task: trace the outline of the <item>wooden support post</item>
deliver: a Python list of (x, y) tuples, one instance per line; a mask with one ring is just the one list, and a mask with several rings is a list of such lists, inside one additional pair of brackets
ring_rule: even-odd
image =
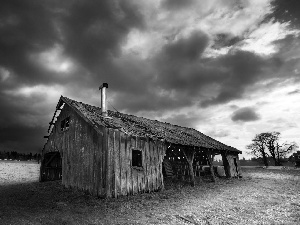
[(191, 182), (191, 186), (195, 186), (195, 181), (193, 167), (193, 161), (195, 153), (195, 149), (193, 148), (185, 148), (184, 147), (183, 152), (188, 163), (190, 175)]
[(207, 156), (209, 167), (210, 165), (210, 170), (212, 177), (212, 181), (215, 182), (216, 182), (216, 179), (214, 174), (213, 163), (214, 154), (211, 152), (207, 152)]
[(225, 153), (220, 154), (222, 155), (222, 159), (225, 173), (227, 178), (230, 178), (231, 177), (230, 168), (228, 160), (226, 156), (227, 154)]
[(42, 161), (40, 168), (40, 174), (39, 181), (42, 182), (45, 180), (44, 177), (44, 166)]
[[(202, 184), (201, 172), (200, 171), (200, 166), (196, 164), (195, 168), (195, 172), (194, 170), (196, 177), (197, 175), (199, 180)], [(200, 148), (194, 148), (195, 153), (194, 154), (194, 160), (195, 158), (196, 157), (198, 156), (195, 154), (200, 152)], [(199, 161), (199, 156), (198, 158), (198, 163)], [(197, 161), (194, 162), (197, 163)]]

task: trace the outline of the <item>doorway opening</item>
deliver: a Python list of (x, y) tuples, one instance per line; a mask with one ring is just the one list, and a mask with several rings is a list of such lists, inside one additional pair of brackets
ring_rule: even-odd
[(44, 155), (41, 165), (40, 177), (40, 181), (46, 181), (61, 180), (62, 178), (62, 160), (61, 156), (59, 152), (49, 152)]

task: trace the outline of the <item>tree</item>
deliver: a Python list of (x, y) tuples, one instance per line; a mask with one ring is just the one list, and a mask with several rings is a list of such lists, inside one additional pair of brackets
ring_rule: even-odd
[(286, 157), (286, 156), (297, 148), (298, 148), (297, 144), (295, 142), (287, 143), (287, 142), (280, 144), (279, 142), (280, 136), (280, 132), (268, 132), (270, 133), (265, 133), (266, 140), (266, 144), (270, 154), (273, 159), (275, 163), (275, 166), (279, 166), (283, 165), (281, 163), (282, 158)]
[(257, 157), (262, 157), (264, 161), (265, 166), (268, 166), (267, 157), (270, 155), (273, 159), (275, 163), (275, 166), (280, 166), (283, 158), (293, 151), (298, 148), (298, 145), (294, 142), (289, 143), (287, 142), (280, 144), (279, 142), (280, 136), (280, 132), (264, 132), (266, 133), (261, 133), (256, 135), (251, 144), (246, 146), (246, 148), (251, 150), (251, 154)]
[(31, 151), (28, 155), (28, 160), (32, 160), (32, 154)]
[(253, 140), (252, 139), (252, 143), (246, 146), (247, 149), (251, 150), (250, 154), (251, 154), (258, 158), (263, 158), (264, 165), (267, 166), (268, 166), (268, 161), (267, 159), (268, 155), (266, 151), (266, 147), (265, 143), (266, 139), (264, 135), (264, 133), (260, 133), (262, 134), (257, 134)]

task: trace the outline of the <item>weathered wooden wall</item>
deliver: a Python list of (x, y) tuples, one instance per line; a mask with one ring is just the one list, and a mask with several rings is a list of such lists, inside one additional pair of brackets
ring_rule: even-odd
[[(62, 158), (62, 183), (67, 187), (73, 187), (87, 191), (93, 195), (104, 197), (117, 197), (123, 195), (130, 195), (138, 193), (155, 191), (163, 188), (162, 162), (165, 154), (166, 145), (160, 141), (155, 141), (148, 138), (133, 137), (122, 132), (116, 129), (101, 127), (97, 126), (98, 131), (75, 112), (66, 104), (58, 117), (53, 131), (49, 137), (44, 149), (44, 153), (54, 151), (60, 151)], [(132, 167), (132, 149), (142, 150), (142, 168)], [(62, 120), (68, 117), (70, 115), (70, 125), (67, 130), (61, 131), (60, 125)]]
[[(49, 137), (44, 149), (44, 153), (52, 151), (60, 151), (62, 158), (62, 184), (67, 187), (74, 187), (83, 190), (85, 190), (94, 195), (100, 196), (104, 196), (106, 183), (105, 182), (105, 162), (103, 146), (103, 135), (99, 134), (94, 128), (76, 113), (66, 104), (58, 117), (53, 131)], [(70, 115), (70, 125), (68, 129), (64, 131), (60, 130), (61, 121)], [(97, 128), (103, 131), (104, 129), (100, 127)]]
[[(160, 141), (155, 141), (149, 138), (142, 138), (129, 135), (114, 129), (108, 128), (105, 135), (108, 141), (108, 164), (107, 179), (111, 181), (106, 191), (107, 197), (115, 197), (123, 195), (130, 195), (138, 193), (149, 192), (155, 191), (163, 188), (164, 182), (163, 183), (162, 165), (163, 159), (165, 155), (166, 147), (164, 143)], [(142, 150), (142, 168), (132, 167), (132, 149)]]

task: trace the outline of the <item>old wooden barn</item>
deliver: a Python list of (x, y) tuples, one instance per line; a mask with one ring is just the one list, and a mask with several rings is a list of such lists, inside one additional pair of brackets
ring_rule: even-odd
[(221, 155), (225, 172), (227, 177), (240, 176), (240, 169), (238, 155), (241, 151), (226, 145), (194, 129), (179, 126), (113, 111), (107, 110), (106, 101), (106, 90), (108, 86), (105, 82), (101, 87), (101, 108), (80, 102), (61, 96), (58, 103), (48, 131), (47, 142), (43, 148), (40, 181), (62, 179), (62, 184), (67, 187), (73, 187), (84, 190), (95, 196), (106, 197), (115, 197), (145, 192), (157, 191), (164, 188), (164, 177), (169, 175), (178, 176), (189, 176), (193, 185), (195, 176), (202, 176), (204, 167), (208, 164), (213, 180), (215, 175), (212, 163), (214, 155)]

